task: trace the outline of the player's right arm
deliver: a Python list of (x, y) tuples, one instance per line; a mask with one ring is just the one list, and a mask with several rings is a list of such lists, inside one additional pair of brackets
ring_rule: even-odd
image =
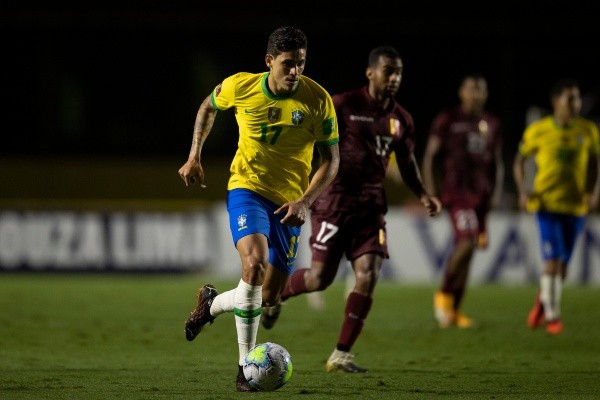
[(212, 94), (204, 99), (200, 106), (196, 116), (193, 133), (191, 148), (186, 162), (178, 171), (186, 186), (198, 183), (201, 188), (205, 188), (205, 178), (203, 169), (201, 165), (201, 151), (204, 143), (213, 126), (217, 111), (212, 102), (211, 98)]
[(433, 195), (437, 192), (436, 189), (434, 174), (434, 161), (436, 156), (439, 152), (441, 147), (441, 139), (436, 135), (430, 135), (427, 143), (423, 158), (422, 167), (423, 182), (427, 192)]
[(525, 210), (527, 209), (528, 196), (526, 187), (525, 183), (524, 164), (525, 158), (520, 151), (517, 151), (514, 158), (513, 165), (513, 177), (517, 191), (518, 195), (518, 202), (520, 209)]

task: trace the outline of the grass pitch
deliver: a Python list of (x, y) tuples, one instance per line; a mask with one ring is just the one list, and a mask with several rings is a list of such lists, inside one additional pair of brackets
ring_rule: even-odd
[(358, 364), (370, 368), (367, 374), (325, 373), (324, 364), (336, 342), (344, 308), (344, 283), (338, 281), (324, 293), (326, 309), (316, 312), (309, 307), (305, 296), (289, 299), (276, 326), (270, 331), (260, 328), (257, 340), (278, 342), (290, 350), (295, 371), (289, 383), (275, 392), (237, 393), (234, 385), (237, 368), (237, 348), (233, 314), (222, 315), (192, 342), (186, 342), (183, 330), (184, 321), (195, 304), (196, 289), (204, 283), (213, 283), (220, 292), (232, 288), (237, 283), (196, 274), (184, 275), (24, 274), (1, 273), (0, 281), (0, 399), (237, 399), (251, 397), (266, 399), (410, 399), (431, 398), (474, 399), (597, 399), (600, 392), (600, 290), (595, 287), (566, 287), (563, 296), (563, 319), (566, 329), (560, 336), (549, 336), (543, 330), (531, 331), (526, 328), (525, 320), (537, 288), (528, 286), (504, 286), (486, 285), (469, 287), (464, 303), (464, 311), (478, 322), (477, 328), (467, 330), (438, 330), (432, 315), (433, 287), (381, 282), (376, 291), (374, 304), (361, 336), (353, 349)]

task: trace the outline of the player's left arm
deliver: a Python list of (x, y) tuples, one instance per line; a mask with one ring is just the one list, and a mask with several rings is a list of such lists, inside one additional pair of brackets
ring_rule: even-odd
[(590, 148), (590, 152), (588, 162), (587, 180), (585, 181), (588, 183), (586, 188), (588, 193), (588, 209), (590, 212), (595, 211), (599, 204), (600, 200), (600, 133), (596, 124), (592, 124), (591, 135), (592, 145)]
[(600, 199), (600, 161), (598, 153), (593, 152), (590, 155), (588, 167), (589, 175), (589, 180), (591, 188), (588, 200), (588, 208), (590, 212), (595, 211), (598, 206)]
[(281, 220), (281, 222), (292, 226), (301, 226), (307, 220), (310, 206), (325, 189), (331, 184), (338, 172), (340, 159), (339, 150), (339, 146), (337, 142), (330, 144), (317, 146), (321, 161), (311, 180), (307, 189), (304, 193), (302, 197), (295, 201), (286, 203), (276, 210), (275, 215), (284, 212), (287, 214)]
[(420, 201), (427, 210), (430, 216), (434, 216), (440, 213), (442, 208), (441, 201), (436, 197), (429, 194), (424, 185), (414, 153), (408, 152), (404, 155), (397, 151), (395, 151), (397, 163), (402, 177), (402, 179), (407, 186)]
[(493, 185), (493, 190), (490, 205), (492, 209), (497, 207), (500, 205), (502, 193), (505, 170), (504, 163), (502, 155), (502, 147), (500, 142), (494, 147), (494, 157), (495, 161), (494, 166), (495, 173)]
[(338, 143), (333, 144), (317, 146), (321, 162), (314, 174), (309, 186), (300, 200), (304, 199), (310, 206), (316, 199), (331, 183), (337, 174), (339, 167), (340, 160), (339, 147)]

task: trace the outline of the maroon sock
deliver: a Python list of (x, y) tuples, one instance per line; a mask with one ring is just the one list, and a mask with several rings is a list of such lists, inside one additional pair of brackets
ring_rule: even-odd
[(444, 274), (440, 290), (445, 293), (451, 294), (450, 293), (454, 294), (454, 293), (456, 286), (456, 274), (454, 274), (450, 271), (448, 267), (445, 268), (447, 268), (445, 273)]
[(444, 276), (440, 290), (444, 293), (448, 294), (452, 294), (454, 302), (454, 309), (457, 310), (461, 304), (465, 289), (463, 285), (459, 279), (458, 275), (447, 270)]
[(298, 295), (307, 292), (305, 283), (304, 276), (308, 269), (302, 268), (294, 271), (290, 277), (284, 290), (281, 296), (281, 300), (285, 301), (287, 299)]
[(454, 291), (454, 309), (457, 310), (459, 309), (464, 295), (464, 288), (459, 288)]
[(372, 298), (353, 292), (351, 292), (348, 297), (345, 309), (345, 315), (340, 334), (338, 340), (337, 349), (341, 351), (350, 351), (361, 332), (364, 325), (364, 321), (369, 313), (372, 303)]

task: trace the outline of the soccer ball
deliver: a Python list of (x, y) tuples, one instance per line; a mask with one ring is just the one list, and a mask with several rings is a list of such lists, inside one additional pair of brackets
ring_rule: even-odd
[(291, 377), (293, 368), (290, 353), (282, 346), (272, 342), (258, 343), (248, 351), (244, 361), (243, 370), (245, 377), (250, 385), (255, 389), (262, 391), (273, 391), (281, 387), (289, 381)]

